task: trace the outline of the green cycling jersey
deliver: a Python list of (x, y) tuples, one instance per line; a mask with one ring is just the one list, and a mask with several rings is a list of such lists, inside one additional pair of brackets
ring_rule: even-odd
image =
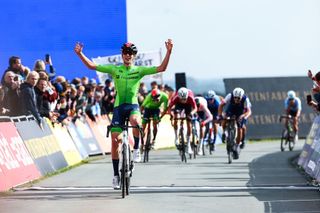
[(158, 102), (153, 101), (151, 95), (151, 93), (148, 94), (142, 104), (142, 108), (143, 107), (150, 109), (159, 109), (163, 102), (164, 104), (164, 110), (165, 112), (168, 106), (168, 95), (166, 93), (162, 92), (160, 92), (160, 97)]
[(141, 80), (145, 75), (149, 75), (157, 73), (157, 67), (132, 66), (128, 67), (121, 65), (120, 66), (114, 65), (98, 65), (96, 69), (97, 71), (110, 74), (114, 80), (115, 88), (117, 92), (116, 98), (114, 106), (115, 107), (125, 103), (130, 104), (138, 104), (137, 93), (138, 93), (139, 85)]

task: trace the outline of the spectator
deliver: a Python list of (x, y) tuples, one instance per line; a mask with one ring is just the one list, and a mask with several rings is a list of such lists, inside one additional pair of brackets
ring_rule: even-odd
[(5, 108), (1, 111), (6, 115), (11, 116), (18, 116), (23, 114), (23, 111), (22, 106), (23, 106), (20, 101), (20, 81), (18, 80), (18, 76), (13, 72), (8, 70), (5, 74), (4, 79), (4, 83), (2, 89), (3, 96), (2, 103), (2, 108)]
[(320, 103), (320, 72), (319, 72), (315, 75), (313, 77), (312, 71), (310, 70), (308, 70), (308, 77), (313, 81), (313, 85), (312, 92), (313, 96), (317, 103)]
[(91, 107), (91, 110), (92, 114), (95, 118), (96, 119), (100, 119), (101, 115), (101, 107), (102, 93), (98, 92), (96, 92), (94, 98), (94, 102)]
[(139, 86), (138, 95), (138, 102), (140, 106), (143, 102), (145, 97), (148, 93), (147, 88), (144, 82), (141, 82)]
[(110, 122), (111, 120), (109, 116), (110, 113), (113, 112), (113, 109), (115, 97), (115, 92), (113, 82), (110, 80), (112, 79), (106, 79), (105, 83), (104, 92), (105, 93), (103, 98), (102, 101), (102, 112), (103, 116), (105, 113)]
[(87, 99), (85, 95), (84, 97), (84, 93), (85, 89), (84, 86), (79, 86), (78, 90), (77, 91), (77, 95), (75, 101), (76, 101), (75, 110), (75, 115), (73, 119), (71, 120), (74, 122), (79, 118), (85, 114), (83, 114), (85, 111), (87, 103)]
[(95, 122), (96, 121), (95, 116), (94, 117), (92, 110), (92, 106), (95, 104), (94, 91), (92, 90), (88, 92), (87, 95), (87, 103), (85, 111), (87, 115), (91, 120)]
[(33, 71), (28, 74), (28, 75), (25, 82), (22, 84), (21, 85), (21, 98), (24, 108), (24, 114), (27, 115), (32, 114), (35, 118), (40, 126), (42, 127), (42, 120), (39, 112), (37, 106), (36, 95), (34, 89), (37, 83), (39, 78), (39, 74), (35, 71)]
[(27, 67), (23, 66), (20, 58), (16, 56), (13, 56), (9, 58), (9, 67), (5, 70), (1, 80), (1, 84), (4, 84), (4, 77), (6, 73), (6, 72), (11, 71), (18, 75), (22, 76), (23, 80), (27, 76), (30, 71), (31, 70)]
[(68, 117), (69, 109), (67, 98), (68, 97), (63, 96), (62, 95), (58, 101), (57, 106), (57, 112), (55, 113), (58, 113), (57, 121), (61, 123), (63, 123), (64, 120)]
[(150, 84), (151, 88), (150, 92), (155, 89), (158, 89), (158, 85), (156, 81), (152, 81)]
[(39, 79), (35, 88), (34, 88), (36, 96), (37, 103), (37, 107), (41, 117), (46, 117), (50, 119), (51, 119), (50, 112), (50, 106), (49, 102), (44, 95), (47, 90), (48, 86), (47, 80), (42, 78), (39, 78)]
[[(40, 59), (36, 60), (35, 65), (34, 63), (34, 67), (33, 69), (38, 72), (42, 72), (41, 71), (46, 73), (50, 81), (51, 80), (55, 77), (55, 74), (56, 76), (55, 70), (52, 64), (51, 57), (49, 57), (47, 62), (44, 61)], [(46, 64), (50, 65), (49, 66), (49, 72), (50, 70), (49, 74), (46, 70)], [(41, 79), (41, 76), (40, 77)]]

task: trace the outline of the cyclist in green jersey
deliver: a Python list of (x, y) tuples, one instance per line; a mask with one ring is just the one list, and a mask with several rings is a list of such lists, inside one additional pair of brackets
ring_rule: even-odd
[[(74, 50), (75, 52), (81, 60), (89, 69), (110, 74), (114, 81), (117, 93), (113, 113), (112, 124), (117, 125), (124, 125), (127, 117), (129, 117), (130, 125), (135, 126), (141, 124), (141, 119), (137, 97), (138, 88), (141, 80), (144, 76), (165, 71), (168, 65), (173, 45), (172, 40), (168, 39), (165, 43), (166, 49), (166, 54), (160, 66), (156, 67), (134, 66), (134, 60), (138, 51), (135, 45), (131, 43), (126, 43), (122, 46), (121, 51), (123, 61), (123, 65), (97, 65), (84, 55), (83, 50), (83, 44), (79, 43), (76, 44)], [(120, 181), (118, 168), (119, 164), (118, 147), (122, 140), (121, 128), (112, 128), (111, 132), (112, 140), (111, 154), (114, 172), (113, 185), (114, 189), (119, 189), (120, 187), (119, 181)], [(138, 162), (140, 161), (139, 144), (139, 129), (133, 129), (134, 143), (134, 161)]]
[(144, 111), (142, 123), (144, 133), (148, 122), (150, 122), (150, 118), (154, 119), (153, 120), (153, 133), (152, 146), (154, 146), (156, 136), (158, 131), (157, 126), (160, 121), (160, 108), (163, 103), (163, 111), (166, 111), (168, 106), (168, 96), (166, 93), (162, 92), (158, 89), (153, 89), (146, 97), (140, 108), (142, 113)]

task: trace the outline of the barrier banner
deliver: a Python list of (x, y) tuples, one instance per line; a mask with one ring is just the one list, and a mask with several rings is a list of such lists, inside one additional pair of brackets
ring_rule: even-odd
[(46, 175), (47, 174), (68, 166), (66, 161), (60, 148), (58, 143), (50, 130), (49, 126), (44, 121), (43, 124), (44, 129), (42, 130), (39, 126), (36, 121), (32, 120), (28, 121), (15, 122), (15, 126), (16, 126), (19, 133), (36, 164), (42, 175)]
[(297, 97), (301, 98), (302, 108), (299, 125), (299, 137), (306, 137), (312, 124), (315, 115), (311, 108), (306, 104), (306, 95), (309, 94), (312, 87), (312, 81), (307, 77), (276, 77), (274, 78), (253, 78), (231, 79), (224, 79), (225, 86), (227, 93), (232, 92), (235, 87), (240, 87), (244, 89), (246, 94), (249, 98), (252, 105), (252, 115), (248, 120), (248, 138), (256, 139), (269, 138), (280, 138), (283, 126), (279, 121), (280, 116), (285, 113), (284, 102), (287, 96), (287, 92), (290, 90), (295, 90)]
[(97, 119), (97, 121), (96, 122), (90, 121), (92, 120), (88, 117), (86, 117), (86, 120), (90, 127), (102, 150), (104, 154), (105, 153), (111, 153), (111, 132), (108, 138), (106, 137), (107, 133), (107, 126), (109, 125), (109, 121), (105, 118)]
[(0, 191), (5, 191), (12, 187), (38, 178), (41, 176), (29, 153), (17, 131), (13, 123), (9, 122), (1, 122), (0, 125)]
[(84, 118), (84, 120), (77, 119), (75, 123), (70, 122), (69, 126), (70, 125), (74, 125), (78, 135), (89, 156), (95, 155), (99, 155), (103, 153), (98, 143), (91, 130), (89, 126), (86, 122)]
[(49, 120), (46, 120), (48, 125), (53, 133), (53, 134), (57, 140), (61, 148), (61, 150), (69, 166), (71, 166), (81, 162), (82, 159), (77, 149), (74, 144), (72, 139), (70, 135), (69, 135), (66, 127), (61, 125), (62, 124), (56, 124), (55, 123), (54, 128)]
[(76, 130), (75, 124), (74, 126), (72, 122), (67, 125), (67, 127), (68, 131), (78, 150), (82, 158), (83, 159), (87, 158), (89, 155), (81, 141)]
[(298, 164), (298, 165), (302, 166), (307, 173), (311, 176), (315, 178), (319, 181), (320, 179), (320, 116), (317, 116), (315, 119), (308, 135), (302, 151), (299, 157)]

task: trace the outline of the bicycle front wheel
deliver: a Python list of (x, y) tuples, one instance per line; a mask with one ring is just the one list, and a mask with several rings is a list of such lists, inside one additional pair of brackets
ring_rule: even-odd
[(125, 198), (127, 188), (126, 190), (126, 179), (127, 163), (127, 148), (125, 144), (123, 144), (122, 157), (121, 174), (121, 184), (120, 182), (121, 186), (122, 194), (122, 198)]
[(280, 148), (282, 152), (285, 150), (285, 147), (287, 143), (287, 130), (284, 129), (282, 132), (282, 134)]

